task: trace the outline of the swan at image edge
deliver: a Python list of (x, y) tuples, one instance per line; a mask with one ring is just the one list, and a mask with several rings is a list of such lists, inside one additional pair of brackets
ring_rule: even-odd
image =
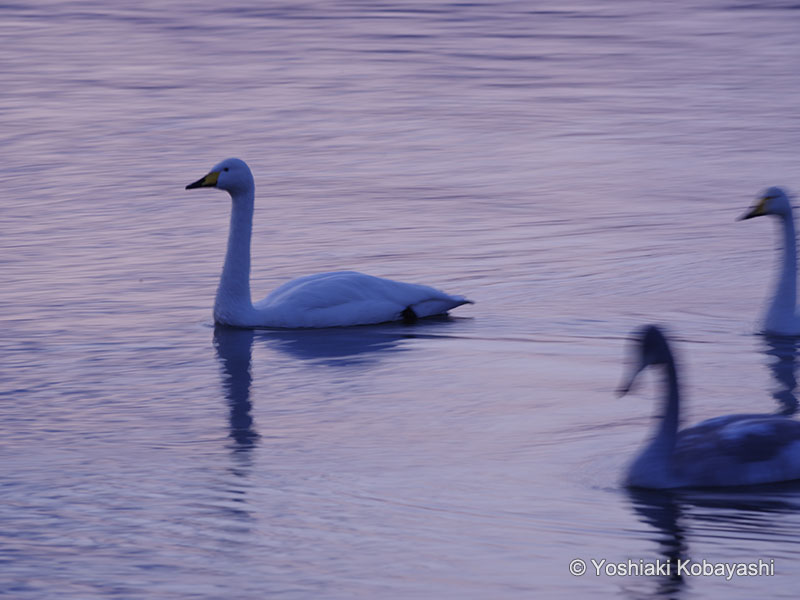
[(745, 486), (800, 479), (800, 422), (785, 416), (769, 414), (746, 414), (722, 416), (707, 420), (691, 428), (678, 430), (680, 402), (677, 369), (669, 344), (660, 329), (651, 325), (644, 328), (637, 334), (639, 361), (628, 381), (619, 392), (623, 395), (628, 393), (638, 375), (649, 366), (662, 366), (664, 371), (666, 394), (664, 401), (664, 411), (653, 438), (630, 466), (626, 481), (628, 486), (660, 489), (686, 487)]
[(246, 162), (231, 157), (219, 163), (204, 177), (188, 185), (186, 189), (212, 187), (230, 192), (232, 203), (231, 218), (226, 256), (214, 306), (214, 318), (217, 323), (241, 327), (316, 328), (372, 324), (402, 320), (409, 321), (445, 313), (458, 306), (473, 302), (461, 296), (452, 296), (429, 286), (399, 282), (350, 271), (324, 273), (301, 277), (283, 284), (262, 300), (253, 304), (250, 292), (250, 251), (255, 187), (252, 174)]
[(738, 220), (743, 220), (766, 215), (774, 215), (781, 220), (783, 238), (781, 267), (774, 295), (764, 318), (764, 332), (792, 336), (800, 335), (800, 318), (797, 314), (796, 303), (796, 282), (797, 278), (796, 237), (791, 203), (787, 194), (779, 187), (770, 187), (760, 197), (756, 204)]

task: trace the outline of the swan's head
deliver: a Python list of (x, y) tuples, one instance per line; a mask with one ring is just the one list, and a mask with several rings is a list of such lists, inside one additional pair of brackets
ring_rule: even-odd
[(236, 158), (229, 158), (215, 165), (208, 174), (196, 181), (186, 186), (186, 189), (191, 189), (203, 187), (212, 187), (234, 193), (248, 190), (253, 188), (254, 183), (251, 171), (245, 162)]
[(667, 340), (661, 329), (654, 325), (648, 325), (639, 330), (635, 335), (637, 360), (633, 370), (627, 379), (625, 384), (619, 389), (619, 395), (625, 395), (630, 391), (639, 374), (649, 366), (654, 365), (663, 365), (673, 362), (672, 354)]
[(746, 213), (738, 219), (743, 220), (765, 215), (789, 216), (791, 213), (791, 203), (786, 193), (780, 187), (770, 187), (762, 193), (754, 206)]

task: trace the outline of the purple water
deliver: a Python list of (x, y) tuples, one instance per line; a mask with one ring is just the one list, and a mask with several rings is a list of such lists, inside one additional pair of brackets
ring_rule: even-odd
[[(728, 413), (775, 410), (774, 393), (790, 394), (793, 383), (776, 382), (769, 345), (754, 333), (774, 276), (776, 232), (767, 220), (733, 222), (768, 184), (800, 191), (800, 6), (795, 2), (679, 2), (611, 1), (454, 3), (410, 2), (141, 2), (128, 8), (72, 0), (0, 6), (0, 114), (4, 159), (0, 246), (0, 595), (23, 600), (38, 598), (573, 598), (577, 597), (796, 598), (800, 491), (791, 487), (740, 494), (635, 495), (619, 485), (625, 466), (649, 434), (660, 391), (649, 376), (633, 396), (617, 400), (631, 330), (646, 322), (667, 323), (676, 339), (686, 389), (686, 423)], [(222, 193), (182, 189), (228, 155), (248, 160), (257, 181), (252, 287), (257, 300), (292, 276), (345, 268), (433, 286), (474, 299), (445, 321), (321, 332), (216, 332), (210, 312), (225, 248), (230, 201)], [(571, 559), (656, 560), (675, 555), (718, 562), (774, 560), (776, 575), (748, 578), (571, 576)]]

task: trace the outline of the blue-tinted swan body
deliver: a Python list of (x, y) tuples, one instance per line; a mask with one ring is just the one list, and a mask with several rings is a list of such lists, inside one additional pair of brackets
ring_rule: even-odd
[(226, 257), (215, 301), (214, 318), (217, 323), (246, 328), (264, 327), (281, 328), (315, 328), (360, 325), (420, 318), (441, 314), (470, 301), (460, 296), (452, 296), (429, 286), (404, 283), (350, 271), (322, 273), (298, 278), (283, 284), (261, 301), (253, 303), (250, 294), (250, 253), (255, 185), (250, 169), (242, 160), (232, 158), (220, 162), (205, 176), (185, 188), (213, 187), (228, 191), (232, 199), (232, 210)]
[(653, 438), (631, 465), (627, 475), (626, 484), (633, 487), (656, 488), (742, 486), (800, 479), (800, 422), (785, 416), (769, 414), (746, 414), (722, 416), (705, 421), (691, 428), (678, 430), (680, 400), (676, 365), (667, 340), (656, 326), (647, 326), (638, 335), (639, 362), (621, 393), (627, 393), (639, 373), (649, 366), (663, 367), (666, 392), (663, 415)]

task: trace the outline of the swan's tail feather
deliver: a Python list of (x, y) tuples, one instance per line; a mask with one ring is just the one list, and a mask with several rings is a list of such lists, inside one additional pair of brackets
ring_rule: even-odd
[(432, 299), (423, 301), (410, 306), (418, 318), (421, 318), (438, 315), (445, 314), (450, 310), (465, 304), (473, 304), (473, 302), (463, 297), (451, 297), (446, 299)]

